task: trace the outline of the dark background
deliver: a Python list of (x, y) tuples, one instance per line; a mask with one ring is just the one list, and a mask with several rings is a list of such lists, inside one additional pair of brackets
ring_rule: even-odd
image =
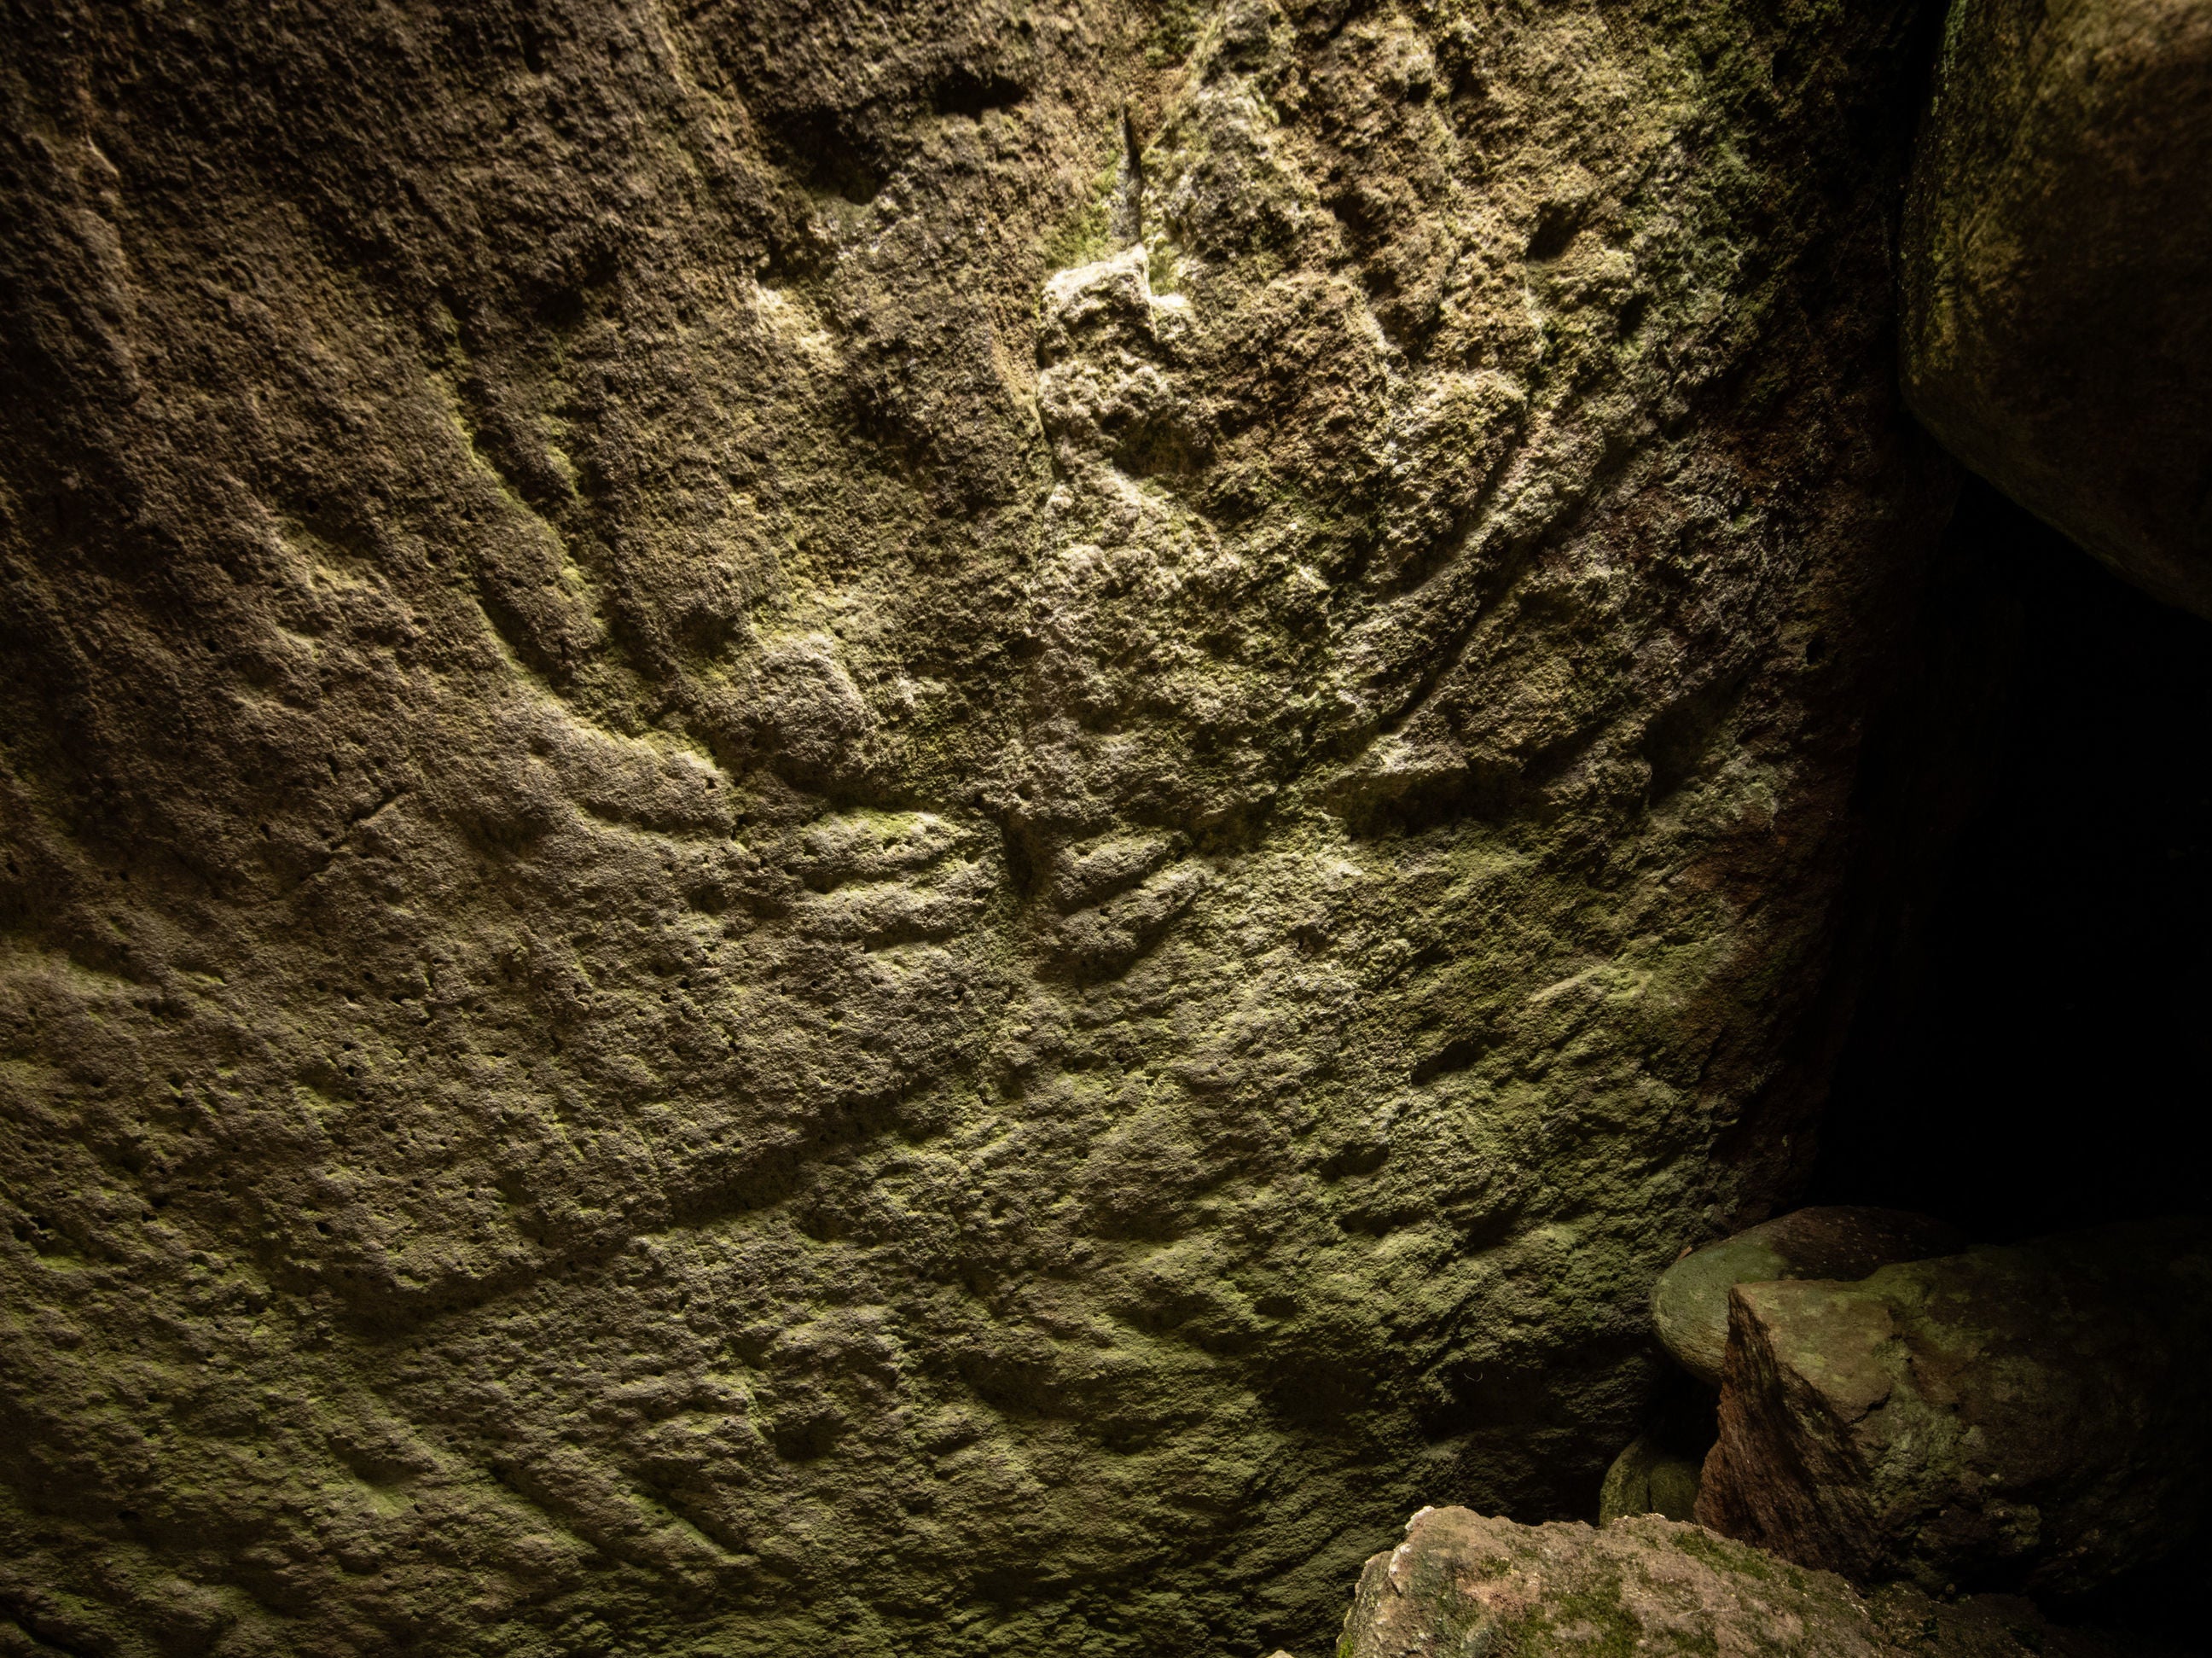
[[(2002, 1241), (2110, 1221), (2206, 1210), (2212, 1108), (2212, 623), (2151, 600), (1984, 483), (1966, 479), (1937, 573), (1919, 675), (1879, 733), (1873, 786), (1897, 816), (1892, 908), (1876, 919), (1869, 969), (1836, 1074), (1808, 1203), (1873, 1204), (1918, 1210), (1954, 1221), (1977, 1240)], [(2061, 1619), (2154, 1634), (2203, 1653), (2203, 1591), (2212, 1580), (2212, 1535), (2180, 1541), (2173, 1556), (2083, 1600), (2048, 1608)]]
[(2154, 601), (1987, 485), (1968, 479), (1953, 522), (1923, 693), (1901, 716), (1924, 773), (1908, 792), (1906, 834), (1933, 834), (1941, 844), (1902, 911), (1883, 931), (1836, 1076), (1808, 1202), (1871, 1203), (1922, 1210), (1956, 1222), (1978, 1240), (2003, 1240), (2087, 1223), (2205, 1209), (2212, 1106), (2212, 623)]

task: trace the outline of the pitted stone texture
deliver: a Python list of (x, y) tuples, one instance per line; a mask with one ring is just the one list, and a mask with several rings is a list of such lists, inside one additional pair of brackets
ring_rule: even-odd
[(1955, 453), (2008, 493), (2157, 597), (2212, 617), (2212, 324), (2203, 301), (2212, 275), (2212, 12), (2196, 0), (1954, 0), (1944, 36), (1932, 105), (1915, 164), (1904, 238), (1904, 382), (1914, 408)]
[(1883, 1658), (1910, 1654), (1933, 1658), (2030, 1658), (2031, 1654), (2112, 1658), (2126, 1649), (2096, 1637), (2051, 1628), (2027, 1601), (1989, 1596), (1947, 1604), (1900, 1587), (1865, 1596), (1838, 1576), (1802, 1569), (1695, 1526), (1650, 1516), (1620, 1520), (1596, 1530), (1577, 1522), (1528, 1527), (1455, 1508), (1418, 1512), (1397, 1548), (1369, 1561), (1336, 1651), (1340, 1658), (1432, 1658), (1432, 1655), (1511, 1653), (1517, 1658), (1562, 1658), (1594, 1653), (1636, 1654), (1641, 1658)]
[(0, 1611), (51, 1645), (121, 1652), (1249, 1653), (1324, 1639), (1359, 1560), (1431, 1492), (1529, 1513), (1584, 1508), (1647, 1381), (1644, 1298), (1684, 1241), (1771, 1206), (1802, 1156), (1863, 725), (1942, 492), (1888, 401), (1885, 195), (1901, 174), (1905, 9), (1741, 3), (1162, 8), (1003, 0), (144, 3), (8, 11), (0, 119)]

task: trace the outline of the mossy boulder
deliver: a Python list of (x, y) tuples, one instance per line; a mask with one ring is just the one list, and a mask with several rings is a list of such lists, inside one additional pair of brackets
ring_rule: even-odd
[(1662, 1345), (1687, 1372), (1711, 1388), (1719, 1387), (1729, 1330), (1730, 1291), (1735, 1284), (1793, 1278), (1857, 1279), (1894, 1262), (1948, 1253), (1964, 1247), (1966, 1239), (1947, 1223), (1911, 1212), (1854, 1206), (1821, 1206), (1796, 1210), (1697, 1250), (1669, 1266), (1655, 1284), (1651, 1302), (1654, 1326)]
[(1514, 1654), (1516, 1658), (1590, 1658), (1591, 1655), (1636, 1655), (1638, 1658), (2118, 1658), (2127, 1648), (2097, 1637), (2052, 1628), (2027, 1601), (1995, 1596), (1944, 1602), (1899, 1587), (1866, 1595), (1838, 1576), (1798, 1567), (1696, 1526), (1650, 1516), (1622, 1520), (1597, 1529), (1571, 1522), (1528, 1527), (1455, 1508), (1422, 1510), (1408, 1524), (1403, 1543), (1368, 1562), (1336, 1651), (1338, 1658), (1426, 1658), (1443, 1654)]
[(2212, 616), (2212, 314), (2203, 302), (2212, 276), (2212, 13), (2196, 0), (1954, 0), (1944, 32), (1931, 105), (1916, 160), (1904, 235), (1904, 385), (1916, 411), (1968, 464), (2141, 586), (2167, 600)]
[(2118, 1226), (1886, 1268), (1859, 1283), (1780, 1282), (1735, 1287), (1717, 1442), (1705, 1464), (1696, 1513), (1701, 1522), (1796, 1561), (1866, 1579), (1905, 1578), (1935, 1590), (1954, 1586), (2080, 1595), (2185, 1545), (2212, 1521), (2212, 1221), (2179, 1220)]

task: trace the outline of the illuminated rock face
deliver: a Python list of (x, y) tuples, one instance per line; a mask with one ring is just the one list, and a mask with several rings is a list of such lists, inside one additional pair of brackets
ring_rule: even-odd
[(0, 58), (0, 1612), (52, 1645), (121, 1653), (1213, 1653), (1328, 1640), (1361, 1561), (1431, 1499), (1534, 1515), (1585, 1509), (1639, 1406), (1652, 1278), (1684, 1247), (1763, 1215), (1806, 1155), (1863, 729), (1942, 501), (1889, 399), (1887, 241), (1911, 77), (1904, 9), (1729, 1), (1402, 8), (585, 0), (459, 6), (145, 3), (18, 8)]

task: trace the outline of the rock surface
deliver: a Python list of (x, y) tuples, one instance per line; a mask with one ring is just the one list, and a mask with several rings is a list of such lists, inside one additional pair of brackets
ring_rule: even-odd
[(1687, 1521), (1693, 1518), (1702, 1462), (1680, 1454), (1648, 1435), (1632, 1441), (1611, 1464), (1601, 1487), (1598, 1519), (1601, 1524), (1621, 1518), (1656, 1513), (1671, 1520)]
[(1620, 1521), (1599, 1529), (1570, 1522), (1527, 1527), (1456, 1509), (1426, 1509), (1414, 1516), (1400, 1546), (1368, 1562), (1337, 1651), (1338, 1658), (1437, 1658), (1441, 1655), (1510, 1653), (1522, 1658), (1634, 1653), (1641, 1658), (1876, 1658), (1910, 1654), (1935, 1658), (2101, 1658), (2120, 1649), (2100, 1638), (2051, 1627), (2028, 1602), (1999, 1596), (1945, 1603), (1899, 1586), (1865, 1597), (1837, 1576), (1796, 1567), (1699, 1527), (1653, 1516)]
[(0, 13), (0, 1612), (30, 1640), (102, 1653), (1245, 1653), (1325, 1639), (1357, 1564), (1432, 1491), (1527, 1512), (1583, 1506), (1645, 1391), (1647, 1286), (1681, 1244), (1773, 1204), (1803, 1160), (1863, 729), (1948, 477), (1893, 405), (1887, 226), (1906, 137), (1909, 7), (1711, 1), (1124, 5), (1114, 0), (38, 1)]
[(1729, 1329), (1730, 1289), (1738, 1283), (1806, 1278), (1856, 1280), (1888, 1264), (1953, 1253), (1965, 1247), (1966, 1240), (1948, 1225), (1928, 1216), (1898, 1210), (1850, 1206), (1826, 1206), (1799, 1210), (1686, 1255), (1661, 1275), (1652, 1294), (1652, 1317), (1661, 1344), (1691, 1374), (1711, 1387), (1720, 1385)]
[(2158, 596), (2212, 617), (2212, 314), (2203, 302), (2212, 283), (2212, 11), (2197, 0), (1956, 0), (1946, 30), (1932, 107), (1917, 155), (1904, 235), (1904, 381), (1914, 409), (1958, 454), (2025, 504)]
[(1735, 1288), (1718, 1439), (1704, 1470), (1696, 1517), (1705, 1524), (1802, 1563), (1868, 1578), (2077, 1595), (2158, 1558), (2212, 1521), (2212, 1221), (2181, 1220), (2119, 1226), (1887, 1268), (1861, 1283), (1783, 1282)]

